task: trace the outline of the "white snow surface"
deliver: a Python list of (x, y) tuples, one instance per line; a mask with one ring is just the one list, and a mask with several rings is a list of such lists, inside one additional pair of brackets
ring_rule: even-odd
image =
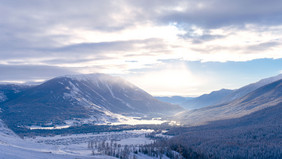
[(42, 130), (48, 130), (61, 129), (68, 128), (72, 125), (58, 125), (60, 126), (46, 127), (37, 126), (33, 126), (27, 127), (31, 130), (39, 129)]
[(89, 154), (85, 155), (74, 154), (73, 152), (62, 149), (60, 149), (60, 147), (52, 145), (42, 144), (34, 142), (30, 140), (24, 140), (19, 137), (6, 127), (2, 120), (0, 120), (0, 159), (52, 159), (78, 159), (76, 158), (83, 159), (91, 159), (95, 158), (102, 159), (113, 159), (113, 157), (105, 156), (94, 156), (94, 157)]
[[(40, 137), (28, 138), (22, 139), (5, 126), (1, 119), (0, 121), (0, 159), (64, 159), (113, 159), (116, 157), (107, 156), (103, 155), (99, 155), (91, 156), (91, 150), (87, 148), (88, 141), (94, 140), (101, 141), (105, 140), (108, 141), (115, 139), (118, 143), (123, 145), (142, 144), (150, 143), (152, 140), (145, 138), (145, 133), (149, 133), (154, 130), (136, 130), (120, 132), (113, 132), (94, 134), (76, 134), (64, 136), (59, 135), (51, 137)], [(136, 154), (137, 159), (153, 159), (155, 158), (140, 154)]]
[[(161, 124), (168, 121), (158, 119), (144, 120), (138, 119), (135, 117), (129, 117), (114, 113), (110, 111), (103, 107), (101, 107), (95, 104), (89, 100), (83, 97), (82, 98), (81, 92), (77, 86), (71, 82), (69, 82), (69, 83), (72, 88), (70, 92), (71, 93), (64, 93), (64, 98), (71, 98), (78, 102), (83, 106), (89, 109), (90, 110), (95, 110), (101, 112), (101, 114), (93, 116), (89, 118), (85, 119), (73, 120), (69, 120), (65, 121), (68, 125), (85, 124), (94, 123), (97, 125), (106, 125), (104, 124), (111, 125), (120, 125), (125, 124), (129, 125), (148, 124)], [(105, 84), (110, 93), (112, 97), (122, 102), (131, 108), (133, 106), (131, 106), (127, 103), (121, 99), (116, 97), (112, 91), (109, 85)], [(87, 80), (88, 76), (84, 76), (83, 75), (79, 76), (75, 76), (75, 78), (77, 78), (81, 80)]]

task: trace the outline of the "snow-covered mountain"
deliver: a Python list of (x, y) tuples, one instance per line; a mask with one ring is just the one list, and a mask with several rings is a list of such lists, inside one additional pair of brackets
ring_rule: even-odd
[(181, 105), (185, 102), (193, 99), (193, 97), (189, 97), (175, 96), (156, 96), (155, 98), (161, 101), (174, 104)]
[(202, 95), (198, 97), (194, 98), (190, 100), (187, 100), (181, 104), (183, 107), (189, 110), (190, 109), (198, 109), (206, 106), (213, 105), (219, 103), (225, 99), (226, 97), (227, 96), (233, 92), (233, 90), (225, 89), (221, 89), (221, 90), (210, 92), (212, 93)]
[(253, 91), (263, 86), (279, 80), (282, 79), (282, 73), (278, 75), (273, 77), (263, 79), (259, 81), (234, 90), (227, 89), (223, 89), (215, 91), (212, 92), (208, 94), (204, 94), (198, 97), (190, 98), (180, 97), (174, 98), (166, 97), (156, 98), (158, 99), (165, 102), (174, 103), (179, 105), (189, 110), (193, 109), (197, 109), (208, 106), (221, 104), (230, 102), (244, 96)]
[(231, 93), (229, 95), (225, 96), (223, 100), (219, 101), (221, 102), (216, 104), (225, 103), (226, 103), (239, 98), (244, 96), (249, 93), (263, 86), (279, 80), (282, 79), (282, 74), (279, 74), (279, 75), (272, 77), (266, 78), (254, 83), (248, 85), (235, 90)]
[(187, 125), (195, 125), (204, 124), (211, 121), (226, 119), (235, 118), (241, 117), (257, 111), (264, 109), (268, 107), (274, 106), (282, 102), (282, 79), (277, 81), (261, 87), (250, 93), (242, 97), (232, 101), (229, 103), (221, 104), (213, 106), (210, 106), (199, 109), (188, 111), (182, 112), (176, 115), (175, 118), (176, 119)]
[(2, 119), (11, 127), (17, 126), (52, 125), (64, 125), (68, 123), (80, 122), (83, 123), (87, 122), (98, 123), (116, 122), (126, 116), (152, 116), (157, 117), (166, 114), (166, 115), (175, 113), (181, 111), (181, 107), (167, 103), (162, 102), (154, 98), (149, 94), (130, 83), (118, 77), (115, 77), (103, 74), (92, 74), (90, 75), (78, 75), (58, 77), (50, 80), (40, 85), (21, 91), (16, 97), (6, 101), (1, 104), (2, 112)]

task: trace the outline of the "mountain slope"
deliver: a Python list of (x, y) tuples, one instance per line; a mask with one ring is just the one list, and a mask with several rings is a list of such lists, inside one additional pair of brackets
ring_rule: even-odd
[(170, 143), (173, 145), (182, 145), (186, 151), (193, 151), (194, 154), (201, 154), (203, 158), (251, 158), (264, 159), (268, 158), (279, 159), (282, 157), (281, 151), (282, 133), (282, 101), (276, 105), (260, 110), (239, 118), (210, 122), (209, 124), (195, 127), (180, 127), (170, 131), (169, 133), (177, 136), (170, 139)]
[(95, 123), (100, 122), (110, 122), (117, 121), (119, 116), (118, 114), (138, 116), (148, 116), (152, 115), (156, 116), (166, 114), (171, 114), (183, 110), (179, 106), (161, 102), (155, 99), (150, 95), (139, 88), (120, 78), (102, 74), (94, 74), (90, 75), (82, 75), (58, 77), (50, 80), (44, 83), (21, 92), (19, 94), (15, 99), (8, 100), (2, 104), (3, 113), (3, 117), (9, 126), (36, 125), (44, 125), (65, 124), (69, 120), (90, 120)]
[[(255, 83), (250, 84), (235, 90), (223, 89), (216, 91), (214, 91), (208, 94), (201, 95), (201, 96), (189, 99), (183, 101), (181, 97), (180, 99), (179, 97), (174, 100), (171, 101), (189, 110), (193, 109), (197, 109), (208, 106), (222, 104), (227, 103), (244, 96), (253, 91), (263, 86), (279, 80), (282, 79), (282, 74), (278, 75), (273, 77), (263, 79)], [(163, 101), (169, 102), (172, 100), (162, 97), (164, 98), (158, 98)]]
[(161, 101), (173, 104), (181, 105), (185, 102), (193, 99), (193, 97), (189, 97), (175, 96), (167, 97), (169, 96), (156, 96), (155, 98)]
[(177, 114), (176, 119), (187, 125), (195, 125), (204, 124), (210, 121), (220, 120), (224, 119), (235, 118), (250, 114), (251, 113), (268, 107), (276, 105), (282, 101), (282, 80), (280, 80), (264, 86), (259, 88), (243, 97), (235, 100), (229, 103), (206, 107), (200, 109), (189, 111), (187, 111)]
[(27, 140), (22, 139), (13, 132), (5, 125), (1, 119), (0, 120), (0, 158), (3, 159), (34, 159), (32, 158), (41, 159), (91, 159), (95, 158), (106, 159), (113, 159), (113, 157), (103, 156), (98, 156), (92, 157), (94, 156), (86, 155), (82, 156), (78, 154), (72, 152), (67, 149), (59, 148), (58, 146), (39, 143), (34, 142)]
[(254, 83), (248, 85), (233, 91), (232, 93), (227, 96), (219, 103), (218, 104), (222, 103), (226, 103), (239, 98), (244, 96), (253, 91), (265, 85), (272, 83), (281, 79), (282, 79), (282, 74), (279, 74), (279, 75), (272, 77), (266, 78)]
[(0, 84), (0, 103), (12, 98), (14, 98), (18, 93), (27, 89), (31, 87), (31, 86), (26, 85), (22, 85), (8, 84)]
[(226, 96), (230, 95), (233, 91), (234, 90), (225, 89), (221, 89), (221, 90), (210, 92), (212, 93), (202, 95), (198, 97), (194, 98), (190, 100), (188, 100), (182, 103), (181, 105), (187, 109), (198, 109), (206, 106), (213, 105), (219, 103), (226, 98)]

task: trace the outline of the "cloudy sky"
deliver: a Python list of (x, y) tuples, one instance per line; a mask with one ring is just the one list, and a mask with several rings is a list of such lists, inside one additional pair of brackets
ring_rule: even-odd
[(45, 0), (0, 0), (0, 83), (13, 82), (22, 83), (28, 81), (41, 81), (66, 74), (89, 73), (104, 73), (121, 76), (145, 90), (154, 95), (173, 95), (194, 96), (223, 88), (233, 89), (266, 77), (274, 76), (282, 72), (282, 0), (182, 0), (80, 0), (61, 0), (57, 1)]

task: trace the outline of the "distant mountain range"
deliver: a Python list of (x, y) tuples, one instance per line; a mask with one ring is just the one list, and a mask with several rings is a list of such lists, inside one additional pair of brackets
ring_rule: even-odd
[[(183, 127), (177, 127), (168, 132), (170, 134), (175, 136), (168, 141), (173, 145), (182, 145), (184, 150), (188, 151), (190, 156), (186, 158), (214, 158), (256, 158), (263, 159), (268, 158), (279, 159), (282, 157), (281, 150), (282, 114), (282, 79), (275, 81), (276, 78), (272, 78), (266, 80), (262, 80), (257, 83), (249, 85), (237, 90), (233, 95), (241, 91), (245, 93), (250, 92), (245, 95), (239, 94), (240, 97), (225, 103), (211, 106), (204, 107), (199, 109), (185, 111), (174, 116), (174, 119), (180, 121), (183, 125)], [(232, 97), (231, 93), (228, 97)], [(231, 99), (230, 98), (225, 100), (227, 101)]]
[(2, 110), (1, 117), (10, 127), (17, 127), (30, 126), (34, 125), (38, 126), (55, 125), (63, 125), (69, 122), (83, 123), (88, 122), (95, 124), (96, 123), (105, 123), (117, 121), (125, 116), (154, 117), (159, 117), (165, 115), (171, 114), (184, 110), (179, 106), (159, 101), (144, 91), (130, 83), (118, 77), (115, 77), (103, 74), (92, 74), (90, 75), (79, 75), (58, 77), (45, 82), (36, 86), (18, 86), (14, 85), (10, 86), (6, 85), (1, 86), (2, 97), (1, 110)]
[(195, 98), (192, 97), (189, 97), (175, 96), (168, 97), (164, 96), (165, 97), (159, 96), (155, 96), (155, 98), (161, 101), (174, 104), (181, 105), (186, 102)]
[[(166, 119), (181, 123), (181, 126), (158, 125), (154, 128), (159, 128), (163, 126), (167, 130), (169, 126), (168, 134), (175, 135), (166, 142), (171, 147), (181, 146), (180, 152), (186, 151), (189, 158), (253, 158), (281, 158), (281, 134), (282, 92), (282, 75), (280, 75), (259, 81), (236, 90), (230, 90), (224, 89), (200, 96), (196, 98), (182, 97), (154, 97), (130, 83), (120, 78), (103, 74), (93, 74), (89, 75), (78, 75), (58, 77), (47, 81), (39, 85), (0, 85), (0, 148), (5, 150), (5, 156), (14, 156), (14, 152), (18, 152), (18, 144), (23, 145), (30, 145), (16, 135), (25, 136), (25, 134), (46, 135), (56, 135), (56, 131), (42, 130), (28, 130), (28, 128), (41, 127), (39, 128), (54, 127), (58, 127), (66, 125), (72, 125), (71, 130), (65, 133), (82, 133), (84, 129), (90, 129), (86, 132), (98, 132), (96, 128), (102, 125), (101, 129), (104, 130), (105, 124), (125, 120), (131, 116), (138, 117), (145, 119), (156, 117), (166, 117)], [(196, 109), (185, 110), (176, 104), (189, 103)], [(126, 129), (129, 125), (122, 125), (120, 130)], [(24, 149), (25, 154), (32, 152), (28, 149)], [(152, 129), (152, 124), (145, 128)], [(50, 158), (49, 152), (45, 158)], [(157, 99), (163, 100), (167, 102), (162, 102)], [(115, 129), (108, 129), (114, 132)], [(106, 126), (113, 127), (111, 124)]]
[[(103, 74), (92, 74), (88, 75), (75, 75), (58, 77), (47, 81), (39, 85), (0, 85), (0, 118), (10, 127), (20, 127), (41, 126), (45, 127), (52, 126), (69, 125), (94, 124), (106, 124), (123, 120), (127, 120), (126, 117), (132, 117), (151, 118), (173, 116), (172, 119), (179, 121), (186, 125), (198, 125), (213, 121), (241, 117), (249, 114), (278, 104), (282, 101), (281, 92), (281, 81), (282, 75), (264, 79), (256, 83), (251, 84), (236, 90), (230, 90), (224, 89), (200, 96), (196, 98), (182, 97), (159, 97), (155, 98), (141, 89), (126, 81), (120, 78)], [(185, 110), (176, 104), (190, 103), (194, 109)], [(163, 103), (157, 99), (167, 101)]]
[[(25, 136), (25, 134), (38, 135), (56, 135), (58, 132), (47, 130), (28, 130), (28, 128), (41, 127), (39, 128), (54, 127), (58, 127), (66, 125), (72, 125), (71, 130), (65, 133), (81, 133), (86, 129), (90, 132), (99, 132), (96, 128), (100, 126), (102, 132), (104, 126), (114, 127), (108, 123), (126, 120), (132, 117), (146, 119), (156, 117), (166, 117), (166, 119), (181, 123), (181, 126), (158, 125), (154, 127), (146, 125), (146, 129), (161, 128), (168, 130), (167, 134), (175, 135), (165, 143), (175, 148), (177, 145), (176, 151), (182, 152), (186, 152), (187, 158), (281, 158), (281, 147), (282, 83), (282, 75), (264, 79), (236, 90), (230, 90), (224, 89), (207, 94), (194, 98), (174, 96), (174, 97), (154, 97), (130, 83), (120, 78), (103, 74), (92, 74), (90, 75), (78, 75), (58, 77), (47, 81), (39, 85), (0, 85), (0, 149), (4, 150), (5, 157), (14, 156), (20, 152), (26, 155), (33, 153), (37, 155), (45, 155), (45, 158), (53, 158), (53, 154), (49, 153), (41, 153), (41, 147), (35, 149), (34, 143), (28, 143), (20, 138), (16, 135)], [(190, 110), (185, 110), (176, 104), (182, 104), (184, 103), (190, 103)], [(128, 125), (119, 125), (122, 130), (128, 128)], [(111, 131), (116, 131), (116, 129), (108, 129)], [(161, 103), (158, 99), (165, 101)]]
[(279, 74), (279, 75), (261, 80), (255, 83), (250, 84), (235, 90), (223, 89), (216, 91), (210, 92), (212, 93), (202, 95), (198, 97), (193, 98), (189, 97), (182, 97), (178, 96), (174, 97), (155, 97), (160, 100), (171, 103), (177, 104), (189, 110), (202, 108), (208, 106), (221, 104), (226, 103), (244, 96), (249, 93), (265, 85), (269, 84), (278, 80), (282, 79), (282, 74)]
[(242, 97), (236, 99), (228, 103), (221, 104), (205, 107), (198, 109), (185, 111), (175, 115), (175, 119), (186, 125), (194, 126), (197, 125), (205, 124), (212, 121), (235, 118), (241, 117), (260, 110), (273, 106), (275, 106), (282, 102), (282, 80), (278, 80), (278, 81), (265, 85), (253, 91)]
[(184, 107), (188, 109), (196, 109), (215, 104), (220, 103), (224, 100), (225, 100), (226, 96), (230, 95), (233, 91), (234, 90), (225, 89), (221, 89), (221, 90), (210, 92), (212, 93), (202, 95), (200, 96), (186, 101), (181, 104)]

